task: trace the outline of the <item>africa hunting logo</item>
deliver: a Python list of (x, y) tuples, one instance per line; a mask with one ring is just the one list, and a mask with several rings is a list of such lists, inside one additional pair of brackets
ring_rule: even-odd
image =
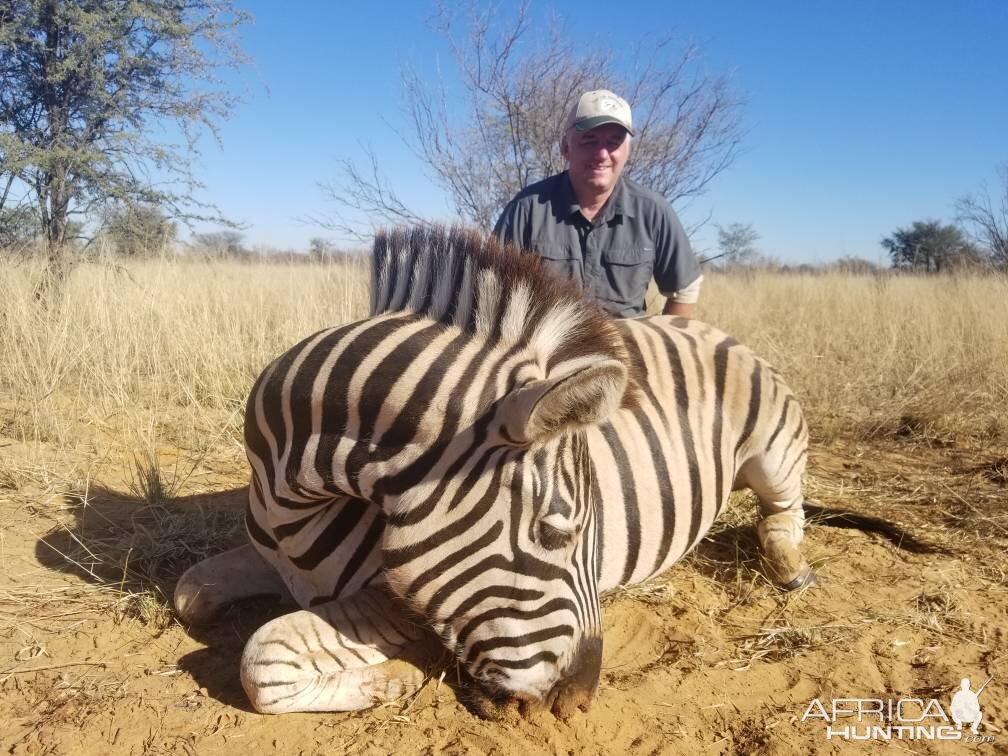
[(976, 691), (972, 691), (970, 678), (962, 678), (959, 690), (952, 696), (947, 712), (938, 699), (903, 698), (895, 699), (863, 699), (853, 698), (831, 699), (828, 705), (817, 698), (810, 702), (801, 719), (802, 723), (820, 718), (826, 725), (826, 738), (849, 740), (958, 740), (968, 743), (987, 743), (995, 741), (993, 734), (980, 734), (980, 727), (984, 717), (979, 698), (993, 678), (986, 680)]

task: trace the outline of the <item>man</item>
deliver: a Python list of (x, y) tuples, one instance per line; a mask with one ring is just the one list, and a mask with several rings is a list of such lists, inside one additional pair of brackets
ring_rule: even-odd
[(665, 198), (621, 175), (629, 157), (633, 132), (630, 104), (607, 89), (583, 93), (567, 116), (560, 150), (568, 165), (568, 170), (527, 187), (505, 207), (493, 230), (501, 240), (536, 252), (550, 268), (574, 279), (601, 307), (617, 317), (635, 317), (645, 314), (645, 294), (652, 276), (667, 299), (662, 313), (692, 317), (702, 276), (682, 226)]

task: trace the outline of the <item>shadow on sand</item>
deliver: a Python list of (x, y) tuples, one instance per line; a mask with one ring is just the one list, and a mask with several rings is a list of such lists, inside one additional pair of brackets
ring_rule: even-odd
[[(204, 558), (246, 542), (242, 518), (247, 498), (247, 487), (151, 502), (140, 496), (100, 487), (91, 487), (86, 494), (66, 495), (66, 508), (74, 518), (37, 541), (35, 550), (38, 561), (48, 569), (73, 575), (90, 584), (110, 589), (109, 611), (117, 617), (132, 617), (150, 626), (159, 636), (175, 619), (172, 598), (176, 582), (187, 568)], [(208, 695), (228, 705), (251, 712), (238, 675), (240, 657), (246, 640), (260, 625), (292, 609), (265, 597), (234, 604), (214, 625), (186, 627), (187, 634), (206, 646), (188, 654), (177, 662)]]
[[(716, 525), (684, 559), (682, 564), (687, 564), (699, 573), (717, 583), (727, 586), (737, 582), (740, 571), (744, 574), (763, 571), (755, 525), (750, 523), (722, 526)], [(673, 565), (672, 570), (682, 568)]]

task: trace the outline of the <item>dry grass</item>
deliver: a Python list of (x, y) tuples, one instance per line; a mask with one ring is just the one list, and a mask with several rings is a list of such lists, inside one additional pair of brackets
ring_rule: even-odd
[[(100, 586), (120, 582), (130, 598), (116, 610), (161, 625), (165, 598), (157, 589), (165, 575), (216, 547), (199, 534), (210, 523), (168, 504), (208, 456), (242, 463), (241, 415), (251, 383), (268, 362), (311, 332), (364, 316), (367, 305), (367, 273), (363, 266), (173, 260), (81, 265), (73, 274), (63, 305), (52, 312), (39, 308), (32, 295), (38, 269), (29, 263), (0, 269), (0, 437), (14, 440), (19, 447), (9, 464), (0, 464), (0, 491), (34, 484), (77, 495), (75, 506), (86, 508), (89, 471), (78, 468), (81, 459), (112, 459), (136, 505), (132, 518), (88, 534), (89, 543), (68, 543), (65, 558), (101, 575)], [(782, 370), (802, 400), (814, 435), (821, 441), (841, 436), (897, 435), (987, 443), (1008, 441), (1008, 278), (875, 277), (762, 274), (732, 276), (708, 275), (698, 315), (754, 347)], [(706, 550), (689, 558), (702, 573), (732, 588), (736, 603), (749, 601), (764, 588), (754, 543), (744, 540), (751, 527), (753, 504), (739, 499), (713, 531)], [(991, 527), (990, 516), (971, 501), (951, 500), (940, 509), (953, 524), (974, 523), (978, 530)], [(901, 489), (898, 481), (886, 483), (889, 504), (919, 498), (920, 475)], [(828, 498), (854, 500), (861, 490), (879, 492), (879, 481), (854, 482), (839, 491), (821, 491)], [(639, 599), (657, 603), (669, 598), (670, 585), (634, 588)], [(976, 469), (990, 481), (1004, 481), (1004, 454)], [(235, 522), (213, 523), (231, 534)]]
[(747, 669), (755, 662), (763, 660), (770, 661), (780, 661), (789, 659), (806, 652), (820, 649), (827, 645), (847, 640), (853, 636), (853, 628), (848, 625), (828, 624), (824, 625), (796, 626), (781, 622), (775, 625), (761, 628), (754, 634), (735, 638), (739, 645), (736, 652), (740, 654), (740, 658), (732, 661), (732, 668), (738, 671)]
[(234, 509), (173, 501), (169, 498), (154, 500), (122, 498), (110, 491), (91, 497), (87, 493), (68, 497), (68, 513), (74, 518), (71, 524), (59, 523), (45, 539), (46, 546), (67, 563), (74, 565), (94, 585), (100, 588), (112, 587), (129, 594), (125, 614), (146, 620), (159, 614), (149, 602), (165, 605), (171, 602), (166, 589), (184, 567), (224, 550), (238, 540), (242, 531), (242, 513)]
[[(74, 272), (64, 306), (54, 313), (39, 309), (34, 300), (32, 283), (39, 271), (29, 264), (4, 267), (0, 279), (0, 434), (20, 441), (72, 447), (81, 440), (83, 426), (100, 426), (142, 448), (163, 441), (201, 454), (214, 444), (236, 444), (243, 405), (252, 382), (270, 360), (315, 330), (359, 318), (366, 313), (366, 272), (362, 266), (180, 261), (134, 262), (123, 266), (83, 265)], [(749, 344), (782, 370), (801, 398), (816, 437), (902, 435), (1000, 442), (1008, 438), (1008, 278), (934, 278), (759, 274), (731, 276), (713, 274), (707, 277), (699, 316)]]
[(782, 371), (804, 405), (814, 435), (820, 439), (851, 435), (870, 437), (897, 435), (1003, 443), (1008, 440), (1008, 276), (934, 277), (823, 275), (787, 275), (766, 273), (747, 276), (707, 276), (700, 307), (701, 317), (748, 344)]
[(248, 389), (266, 364), (296, 342), (318, 329), (362, 317), (367, 307), (367, 277), (363, 266), (338, 265), (244, 264), (234, 262), (148, 261), (119, 266), (81, 265), (74, 271), (62, 306), (51, 312), (40, 308), (33, 298), (33, 282), (40, 272), (31, 264), (3, 266), (0, 278), (0, 434), (22, 441), (72, 446), (81, 439), (81, 426), (100, 425), (117, 434), (148, 441), (173, 433), (180, 437), (167, 439), (194, 450), (211, 438), (220, 441), (220, 424), (225, 423), (234, 441)]

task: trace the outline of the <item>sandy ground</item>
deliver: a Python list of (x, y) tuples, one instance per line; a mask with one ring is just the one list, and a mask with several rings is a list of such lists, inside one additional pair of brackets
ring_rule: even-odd
[[(363, 713), (267, 717), (251, 712), (237, 677), (243, 641), (279, 608), (253, 604), (236, 607), (217, 626), (201, 629), (182, 628), (163, 607), (182, 568), (236, 536), (245, 474), (237, 453), (226, 460), (205, 459), (168, 506), (150, 506), (129, 493), (129, 461), (108, 455), (71, 487), (40, 472), (61, 463), (0, 435), (0, 748), (12, 754), (199, 753), (608, 753), (838, 753), (892, 750), (915, 753), (1008, 752), (1008, 455), (898, 438), (881, 446), (839, 441), (813, 449), (809, 494), (822, 504), (886, 516), (950, 549), (946, 554), (916, 556), (872, 534), (811, 525), (806, 549), (822, 580), (816, 588), (785, 596), (766, 583), (759, 571), (749, 502), (740, 499), (725, 524), (685, 561), (652, 582), (606, 599), (604, 665), (598, 698), (589, 712), (562, 723), (546, 712), (513, 724), (483, 721), (460, 704), (455, 669), (432, 669), (430, 682), (412, 699)], [(994, 675), (981, 698), (987, 743), (904, 740), (892, 743), (828, 740), (823, 719), (802, 719), (812, 699), (864, 698), (937, 700), (946, 709), (963, 676), (979, 683)]]

